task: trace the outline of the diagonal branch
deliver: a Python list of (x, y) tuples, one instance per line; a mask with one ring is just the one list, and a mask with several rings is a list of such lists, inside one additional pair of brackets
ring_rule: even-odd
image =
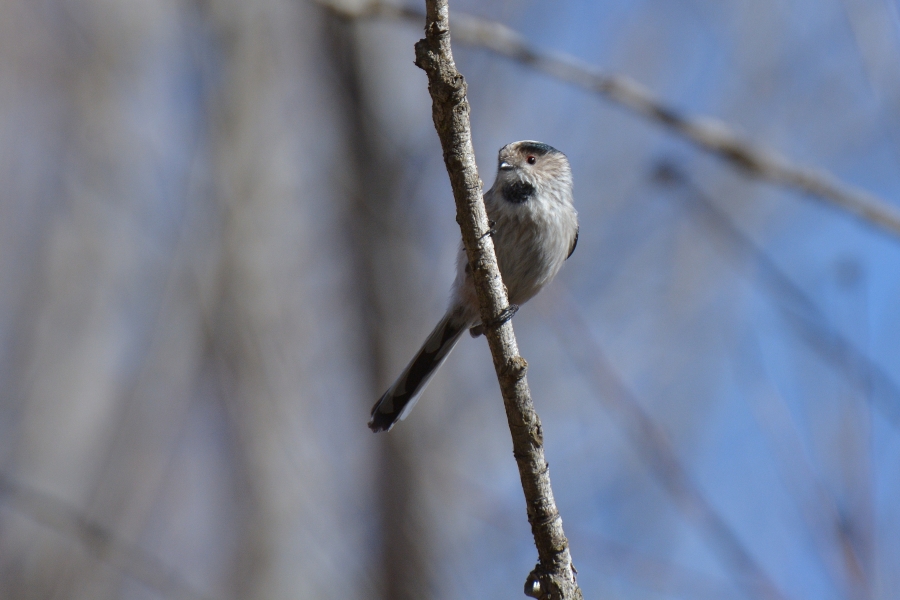
[(483, 323), (494, 323), (485, 329), (507, 414), (516, 458), (539, 561), (526, 582), (526, 594), (544, 600), (582, 600), (582, 594), (577, 585), (568, 546), (550, 484), (548, 465), (544, 457), (541, 423), (534, 409), (526, 377), (527, 363), (519, 354), (511, 322), (501, 318), (508, 306), (508, 300), (498, 267), (481, 190), (483, 186), (477, 171), (471, 137), (466, 85), (453, 60), (450, 41), (448, 0), (426, 0), (426, 36), (416, 44), (416, 64), (427, 73), (433, 105), (433, 121), (439, 137), (457, 208), (457, 217), (475, 284)]
[(64, 501), (22, 484), (0, 473), (0, 501), (38, 523), (51, 528), (64, 535), (79, 539), (97, 558), (111, 565), (117, 570), (142, 583), (166, 598), (186, 600), (206, 600), (210, 597), (195, 591), (180, 574), (151, 554), (136, 546), (130, 545), (99, 523), (86, 516)]
[(659, 184), (678, 188), (687, 193), (686, 198), (699, 217), (705, 220), (718, 235), (715, 241), (720, 242), (726, 256), (736, 263), (751, 261), (759, 280), (774, 297), (788, 322), (794, 327), (800, 339), (836, 370), (842, 372), (848, 382), (864, 392), (867, 399), (894, 427), (900, 428), (900, 387), (883, 367), (851, 339), (832, 326), (821, 308), (767, 253), (739, 228), (689, 176), (674, 163), (662, 161), (654, 168), (653, 179)]
[[(840, 181), (824, 170), (799, 165), (781, 156), (773, 150), (751, 143), (721, 121), (710, 118), (685, 115), (658, 99), (651, 91), (631, 78), (605, 72), (572, 56), (537, 48), (521, 35), (500, 23), (457, 13), (454, 17), (454, 35), (459, 42), (485, 49), (600, 95), (691, 142), (695, 145), (717, 156), (746, 174), (819, 199), (852, 215), (863, 222), (900, 236), (900, 208), (873, 194)], [(390, 18), (421, 22), (422, 12), (414, 8), (377, 0), (352, 9), (340, 7), (326, 0), (313, 0), (329, 9), (351, 18)]]
[(786, 600), (786, 596), (703, 492), (694, 482), (659, 423), (643, 407), (612, 367), (577, 307), (567, 294), (560, 292), (551, 301), (559, 310), (555, 311), (558, 317), (554, 324), (562, 346), (598, 391), (603, 404), (619, 418), (626, 434), (645, 463), (670, 495), (683, 515), (698, 526), (704, 536), (716, 550), (738, 586), (745, 590), (749, 597), (770, 600)]

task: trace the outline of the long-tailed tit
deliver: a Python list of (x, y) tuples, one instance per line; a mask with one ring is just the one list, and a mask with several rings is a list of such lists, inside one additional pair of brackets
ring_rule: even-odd
[[(572, 178), (569, 162), (564, 154), (548, 145), (533, 141), (518, 141), (500, 149), (497, 178), (483, 198), (491, 224), (494, 246), (503, 281), (507, 288), (509, 301), (514, 309), (529, 300), (554, 278), (564, 262), (574, 251), (578, 238), (577, 214), (573, 206)], [(388, 430), (409, 413), (429, 381), (467, 329), (475, 338), (483, 332), (474, 284), (464, 248), (459, 253), (457, 274), (451, 293), (449, 308), (416, 355), (397, 380), (374, 405), (368, 425), (374, 432)]]

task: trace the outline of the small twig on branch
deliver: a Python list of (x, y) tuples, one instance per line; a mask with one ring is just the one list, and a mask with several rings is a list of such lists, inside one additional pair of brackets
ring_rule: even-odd
[[(721, 158), (746, 174), (823, 200), (853, 215), (865, 223), (877, 226), (895, 235), (900, 235), (900, 209), (875, 195), (842, 182), (823, 170), (797, 165), (772, 150), (752, 144), (722, 122), (715, 119), (685, 115), (656, 98), (650, 90), (628, 77), (604, 72), (569, 55), (543, 50), (529, 43), (526, 38), (502, 24), (458, 13), (454, 13), (454, 36), (458, 42), (483, 48), (598, 94), (692, 142), (697, 146)], [(416, 9), (378, 0), (353, 9), (340, 7), (324, 0), (314, 0), (327, 8), (347, 18), (363, 18), (380, 17), (420, 22), (423, 13)]]
[(518, 466), (539, 561), (526, 582), (526, 594), (544, 600), (582, 600), (582, 594), (577, 585), (568, 545), (550, 485), (549, 468), (544, 457), (541, 423), (534, 409), (526, 377), (527, 363), (519, 354), (511, 322), (500, 318), (508, 306), (508, 300), (496, 259), (482, 195), (483, 186), (477, 171), (471, 137), (466, 85), (453, 60), (450, 41), (448, 0), (426, 0), (425, 38), (415, 44), (416, 64), (427, 73), (433, 105), (433, 121), (439, 137), (457, 208), (457, 217), (475, 284), (483, 323), (487, 324), (485, 331), (498, 377), (511, 432), (514, 453)]

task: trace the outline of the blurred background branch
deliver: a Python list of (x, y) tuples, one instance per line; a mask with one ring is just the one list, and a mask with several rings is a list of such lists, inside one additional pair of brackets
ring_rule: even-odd
[[(0, 597), (11, 600), (146, 600), (205, 597), (234, 600), (508, 597), (535, 562), (531, 531), (522, 516), (522, 490), (502, 429), (506, 420), (485, 344), (462, 340), (407, 421), (384, 437), (365, 428), (369, 408), (445, 309), (460, 238), (422, 74), (411, 61), (423, 16), (418, 9), (384, 3), (343, 4), (346, 14), (298, 0), (7, 1), (0, 17), (0, 503)], [(454, 0), (454, 57), (467, 79), (476, 156), (489, 157), (512, 139), (541, 139), (566, 152), (572, 164), (581, 230), (578, 248), (549, 289), (517, 313), (515, 327), (553, 468), (554, 489), (586, 597), (645, 600), (760, 599), (876, 600), (900, 596), (900, 310), (900, 246), (887, 227), (863, 227), (827, 202), (792, 202), (795, 192), (857, 198), (846, 205), (891, 223), (900, 193), (897, 97), (900, 36), (896, 5), (888, 0), (641, 0), (538, 2)], [(490, 161), (478, 166), (485, 181), (494, 176)]]
[[(410, 289), (415, 266), (408, 250), (411, 245), (404, 208), (402, 178), (409, 156), (396, 156), (385, 142), (387, 134), (381, 130), (366, 82), (362, 60), (365, 42), (354, 22), (331, 14), (326, 23), (329, 42), (328, 47), (346, 106), (346, 146), (350, 151), (344, 164), (349, 206), (345, 217), (356, 285), (355, 293), (364, 342), (361, 369), (368, 373), (368, 393), (360, 405), (366, 410), (392, 382), (396, 374), (389, 357), (401, 354), (400, 340), (420, 334), (412, 328), (417, 311), (412, 302), (405, 302), (401, 290)], [(421, 496), (419, 471), (429, 464), (427, 451), (400, 428), (387, 435), (375, 436), (379, 453), (374, 475), (377, 492), (371, 518), (377, 522), (380, 551), (373, 568), (380, 576), (381, 597), (387, 600), (414, 600), (428, 597), (431, 586), (431, 565), (435, 561), (429, 542), (429, 522), (416, 507)], [(439, 465), (430, 464), (432, 469), (442, 469)]]
[(786, 597), (749, 551), (739, 537), (713, 506), (702, 491), (694, 484), (670, 443), (663, 429), (625, 386), (606, 358), (605, 354), (593, 337), (576, 304), (568, 294), (558, 293), (550, 302), (558, 308), (554, 328), (569, 357), (584, 376), (590, 378), (593, 388), (606, 408), (613, 412), (626, 432), (629, 440), (659, 483), (665, 488), (686, 519), (696, 524), (731, 572), (733, 581), (745, 590), (748, 597), (780, 600)]
[(53, 530), (61, 536), (77, 539), (96, 557), (126, 575), (136, 580), (166, 598), (185, 600), (207, 600), (211, 597), (199, 593), (191, 587), (182, 575), (158, 558), (138, 547), (129, 545), (117, 537), (115, 533), (87, 517), (63, 501), (34, 489), (29, 488), (5, 476), (0, 475), (0, 501), (38, 523)]
[[(669, 130), (717, 156), (747, 175), (777, 184), (827, 202), (868, 224), (882, 229), (896, 236), (900, 235), (900, 208), (870, 193), (839, 181), (823, 170), (801, 166), (781, 156), (773, 150), (753, 144), (723, 122), (711, 118), (689, 116), (658, 99), (649, 89), (627, 76), (606, 73), (571, 56), (541, 49), (505, 25), (465, 14), (454, 13), (454, 39), (463, 44), (480, 47), (595, 93)], [(379, 18), (402, 19), (420, 24), (425, 13), (409, 6), (380, 1), (368, 2), (353, 8), (324, 0), (314, 0), (318, 4), (347, 18)]]
[(841, 372), (883, 415), (892, 425), (900, 429), (900, 387), (884, 369), (850, 339), (830, 325), (825, 315), (812, 298), (784, 272), (766, 252), (740, 230), (739, 226), (702, 191), (677, 164), (662, 160), (656, 166), (652, 175), (653, 180), (682, 194), (698, 217), (709, 223), (708, 231), (724, 250), (723, 256), (728, 257), (739, 267), (750, 263), (749, 269), (776, 301), (799, 339), (837, 371)]

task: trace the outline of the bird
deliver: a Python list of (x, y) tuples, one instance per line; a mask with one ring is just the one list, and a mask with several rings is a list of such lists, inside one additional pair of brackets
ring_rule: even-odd
[[(507, 145), (499, 150), (497, 175), (493, 186), (483, 195), (500, 273), (507, 290), (511, 314), (534, 296), (554, 278), (564, 263), (573, 253), (578, 242), (579, 224), (573, 202), (573, 181), (568, 157), (548, 144), (524, 139)], [(374, 432), (387, 431), (408, 415), (429, 382), (467, 329), (474, 338), (484, 331), (474, 285), (465, 250), (462, 246), (458, 255), (456, 277), (451, 290), (449, 306), (445, 314), (399, 377), (373, 406), (368, 426)]]

